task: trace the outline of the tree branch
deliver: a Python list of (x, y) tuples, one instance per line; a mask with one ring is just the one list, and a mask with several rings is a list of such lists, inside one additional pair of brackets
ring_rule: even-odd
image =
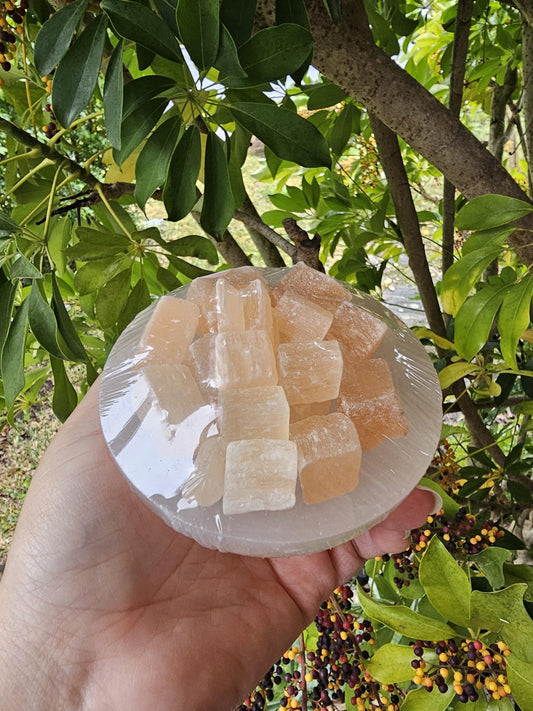
[[(275, 244), (256, 229), (250, 225), (243, 223), (250, 237), (254, 243), (266, 265), (270, 267), (285, 267), (286, 265)], [(253, 216), (259, 220), (261, 220), (260, 216), (248, 195), (247, 194), (240, 209), (241, 211)]]
[(256, 231), (279, 249), (287, 254), (295, 264), (297, 254), (296, 247), (274, 230), (263, 222), (254, 207), (252, 212), (245, 203), (240, 209), (235, 211), (234, 218)]

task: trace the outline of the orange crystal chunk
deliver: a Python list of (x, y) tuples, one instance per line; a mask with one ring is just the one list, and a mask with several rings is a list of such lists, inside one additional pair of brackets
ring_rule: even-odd
[(169, 424), (178, 424), (182, 422), (190, 415), (205, 404), (203, 397), (189, 368), (184, 365), (164, 365), (149, 362), (143, 367), (143, 372), (154, 394), (160, 408), (166, 412), (166, 419)]
[(350, 303), (346, 302), (340, 305), (334, 316), (333, 322), (327, 337), (336, 340), (340, 343), (345, 360), (358, 360), (368, 358), (377, 350), (387, 331), (387, 325), (373, 314)]
[(219, 436), (206, 438), (200, 443), (194, 461), (194, 469), (190, 477), (185, 483), (182, 489), (182, 496), (191, 502), (201, 506), (211, 506), (222, 498), (224, 490), (225, 459), (227, 443)]
[(300, 343), (281, 343), (278, 349), (278, 369), (280, 382), (286, 393), (289, 404), (304, 404), (335, 399), (338, 395), (343, 369), (343, 360), (340, 348), (337, 341), (331, 341)]
[(327, 415), (334, 409), (335, 400), (334, 400), (301, 404), (294, 404), (290, 406), (290, 421), (291, 423), (299, 421), (315, 415)]
[(363, 450), (368, 450), (376, 446), (385, 439), (394, 439), (402, 437), (408, 433), (409, 426), (399, 398), (396, 392), (391, 372), (385, 359), (377, 358), (351, 364), (345, 371), (338, 400), (338, 410), (348, 416), (356, 426)]
[(264, 386), (259, 387), (232, 389), (220, 393), (218, 415), (218, 425), (220, 434), (228, 440), (259, 439), (289, 439), (289, 407), (285, 393), (280, 386)]
[(275, 316), (279, 330), (279, 342), (301, 342), (320, 341), (324, 339), (332, 323), (333, 317), (332, 313), (298, 294), (287, 291), (280, 297), (274, 310)]
[(347, 289), (334, 279), (316, 270), (306, 266), (303, 262), (299, 262), (280, 280), (272, 290), (273, 301), (277, 304), (283, 294), (288, 291), (301, 295), (329, 311), (334, 313), (342, 302), (351, 300), (351, 296)]
[(207, 276), (194, 280), (188, 287), (186, 299), (197, 305), (201, 313), (198, 331), (200, 335), (210, 332), (218, 332), (218, 318), (216, 292), (216, 283), (218, 279), (222, 278), (237, 290), (243, 289), (256, 279), (265, 281), (260, 269), (253, 267), (246, 266), (217, 273), (212, 276)]
[(189, 348), (185, 363), (191, 370), (200, 389), (207, 402), (213, 402), (216, 398), (217, 392), (215, 374), (215, 334), (208, 334), (193, 341)]
[(164, 364), (177, 364), (183, 362), (198, 327), (200, 312), (196, 305), (183, 299), (167, 296), (163, 296), (157, 303), (141, 339), (139, 350), (151, 363)]
[(297, 478), (297, 446), (289, 440), (257, 439), (230, 442), (227, 447), (223, 507), (223, 513), (228, 515), (245, 513), (260, 510), (280, 510), (292, 508), (296, 502), (295, 493)]
[(215, 295), (215, 301), (217, 313), (217, 322), (218, 332), (235, 331), (242, 331), (245, 329), (243, 304), (239, 291), (232, 286), (226, 279), (218, 279), (216, 282)]
[(275, 356), (271, 340), (266, 331), (257, 330), (250, 331), (222, 333), (215, 335), (215, 376), (216, 386), (221, 390), (225, 389), (267, 385), (275, 385), (278, 381)]
[(273, 327), (273, 319), (270, 294), (266, 283), (261, 279), (255, 279), (246, 286), (240, 289), (240, 295), (243, 305), (245, 330), (264, 330), (271, 334)]
[(332, 413), (324, 416), (313, 416), (292, 425), (290, 429), (291, 439), (296, 443), (298, 452), (298, 468), (304, 503), (314, 504), (349, 493), (358, 485), (362, 452), (357, 430), (349, 418), (340, 413)]

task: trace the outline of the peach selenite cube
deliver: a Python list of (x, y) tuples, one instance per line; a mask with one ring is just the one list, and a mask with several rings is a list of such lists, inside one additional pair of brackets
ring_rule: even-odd
[(309, 300), (287, 290), (280, 298), (274, 311), (279, 330), (279, 342), (301, 342), (320, 341), (324, 339), (332, 323), (333, 317), (332, 313)]
[(243, 304), (239, 290), (235, 289), (229, 282), (222, 278), (216, 281), (215, 297), (217, 316), (217, 324), (218, 332), (241, 331), (245, 330)]
[(142, 336), (139, 347), (139, 353), (143, 354), (149, 362), (160, 364), (177, 364), (183, 362), (190, 344), (193, 340), (199, 323), (200, 311), (196, 305), (185, 300), (168, 295), (159, 299)]
[(387, 331), (387, 325), (375, 315), (348, 302), (340, 305), (334, 316), (332, 324), (326, 338), (337, 340), (340, 344), (345, 360), (358, 360), (368, 358), (377, 350)]
[(300, 343), (281, 343), (278, 349), (278, 365), (279, 381), (285, 391), (290, 405), (318, 402), (335, 399), (338, 395), (343, 369), (343, 360), (340, 348), (337, 342), (331, 341)]
[(213, 436), (206, 439), (200, 443), (194, 461), (194, 469), (191, 475), (182, 488), (182, 496), (192, 503), (196, 503), (199, 506), (211, 506), (223, 497), (226, 450), (227, 444), (220, 436)]
[(298, 468), (304, 503), (311, 504), (318, 503), (351, 492), (358, 484), (362, 452), (357, 430), (349, 418), (341, 413), (332, 413), (324, 416), (314, 416), (291, 425), (290, 432), (291, 440), (296, 443), (298, 452)]
[(338, 401), (338, 410), (348, 416), (356, 426), (363, 450), (368, 450), (376, 446), (386, 438), (393, 439), (399, 438), (407, 434), (409, 427), (401, 402), (396, 392), (389, 367), (385, 359), (377, 358), (351, 364), (345, 371), (342, 381)]
[(279, 386), (263, 386), (257, 387), (232, 389), (221, 392), (218, 405), (218, 425), (220, 434), (228, 440), (261, 439), (289, 439), (289, 406), (283, 389)]
[(167, 420), (169, 424), (178, 424), (182, 422), (190, 415), (205, 404), (203, 397), (189, 368), (184, 365), (164, 365), (148, 362), (143, 368), (143, 372), (154, 394), (160, 408), (167, 412)]
[(351, 293), (336, 280), (306, 265), (300, 261), (278, 282), (272, 290), (272, 297), (276, 305), (285, 291), (290, 291), (310, 300), (334, 314), (342, 302), (351, 300)]
[(297, 453), (296, 444), (287, 440), (253, 439), (230, 442), (227, 447), (223, 505), (223, 513), (228, 515), (245, 513), (260, 510), (281, 510), (291, 508), (295, 505), (295, 493), (297, 478)]
[(275, 357), (271, 339), (265, 330), (220, 333), (215, 336), (215, 378), (216, 386), (221, 390), (225, 389), (267, 385), (275, 385), (278, 381)]

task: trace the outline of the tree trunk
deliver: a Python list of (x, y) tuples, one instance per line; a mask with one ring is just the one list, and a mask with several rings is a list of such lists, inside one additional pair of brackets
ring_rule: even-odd
[[(522, 47), (523, 65), (524, 119), (523, 124), (527, 150), (527, 154), (530, 158), (533, 154), (533, 49), (533, 26), (527, 22), (522, 21)], [(530, 192), (533, 188), (533, 166), (529, 163), (528, 173), (528, 177)]]

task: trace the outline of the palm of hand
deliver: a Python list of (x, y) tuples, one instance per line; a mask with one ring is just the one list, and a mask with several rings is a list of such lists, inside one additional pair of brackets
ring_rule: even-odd
[(366, 557), (401, 548), (406, 530), (421, 523), (430, 506), (427, 493), (415, 492), (408, 502), (371, 533), (327, 552), (295, 558), (279, 559), (249, 558), (210, 551), (168, 528), (129, 488), (110, 456), (100, 431), (96, 405), (97, 393), (94, 387), (51, 446), (38, 470), (25, 503), (2, 588), (3, 608), (14, 606), (21, 621), (17, 635), (26, 630), (29, 640), (38, 628), (38, 645), (45, 644), (58, 676), (57, 687), (65, 699), (65, 708), (126, 710), (165, 709), (231, 709), (245, 697), (256, 682), (312, 618), (322, 599), (356, 572)]

